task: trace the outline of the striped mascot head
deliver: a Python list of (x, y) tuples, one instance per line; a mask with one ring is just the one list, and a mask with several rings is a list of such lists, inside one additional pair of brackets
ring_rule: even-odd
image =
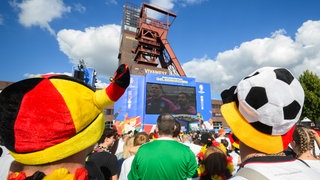
[(105, 126), (104, 122), (103, 109), (105, 106), (110, 105), (122, 95), (125, 89), (112, 82), (107, 88), (95, 91), (85, 84), (71, 77), (62, 75), (51, 75), (28, 79), (17, 82), (9, 86), (2, 91), (0, 95), (0, 135), (11, 154), (18, 162), (31, 165), (44, 164), (60, 160), (77, 153), (95, 144), (101, 136)]

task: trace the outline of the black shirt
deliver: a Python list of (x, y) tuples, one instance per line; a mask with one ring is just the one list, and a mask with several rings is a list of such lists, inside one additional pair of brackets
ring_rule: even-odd
[(115, 155), (105, 151), (101, 151), (103, 152), (95, 152), (90, 155), (89, 156), (88, 161), (91, 161), (95, 163), (97, 167), (99, 167), (104, 176), (106, 180), (109, 180), (110, 178), (111, 177), (118, 174), (120, 170), (117, 158)]

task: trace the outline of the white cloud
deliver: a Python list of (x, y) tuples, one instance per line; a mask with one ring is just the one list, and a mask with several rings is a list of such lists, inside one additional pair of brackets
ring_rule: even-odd
[(83, 59), (88, 66), (94, 68), (98, 74), (98, 76), (104, 76), (108, 77), (112, 76), (114, 72), (118, 65), (118, 57), (117, 59), (120, 43), (120, 25), (106, 25), (104, 26), (87, 28), (83, 31), (68, 29), (61, 30), (57, 34), (57, 38), (59, 45), (61, 51), (66, 54), (74, 65), (78, 64), (80, 59)]
[(206, 1), (209, 1), (207, 0), (180, 0), (178, 1), (179, 3), (182, 7), (187, 7), (185, 6), (191, 5), (200, 4)]
[[(170, 11), (174, 8), (174, 5), (173, 0), (150, 0), (150, 4), (165, 10)], [(163, 18), (163, 14), (160, 13), (152, 10), (150, 9), (148, 9), (147, 13), (148, 17), (151, 17), (155, 19), (159, 19)]]
[(197, 4), (208, 0), (181, 0), (181, 2), (183, 2), (187, 4)]
[(61, 74), (69, 76), (71, 76), (73, 75), (69, 72), (60, 73), (52, 72), (48, 72), (50, 73), (42, 74), (32, 74), (28, 73), (24, 74), (25, 79), (26, 78), (30, 78), (39, 77), (43, 75), (55, 74), (59, 74), (60, 75)]
[(187, 75), (195, 77), (199, 82), (210, 82), (213, 94), (219, 94), (222, 90), (238, 83), (241, 79), (252, 72), (256, 69), (265, 66), (280, 66), (288, 68), (295, 76), (297, 78), (307, 69), (315, 73), (320, 77), (320, 21), (307, 21), (298, 29), (294, 40), (286, 35), (284, 30), (279, 30), (275, 32), (269, 37), (254, 40), (242, 43), (239, 47), (219, 53), (215, 59), (211, 59), (206, 57), (199, 59), (195, 58), (188, 62), (183, 64), (183, 68)]
[[(55, 75), (53, 74), (66, 75), (72, 77), (72, 73), (68, 72), (61, 73), (53, 72), (48, 72), (50, 73), (42, 74), (32, 74), (28, 73), (24, 74), (24, 77), (27, 78), (32, 78), (39, 77), (43, 75), (51, 75), (49, 74)], [(107, 87), (109, 84), (106, 83), (101, 81), (102, 80), (97, 79), (97, 82), (95, 84), (96, 88), (101, 89)]]
[(173, 0), (150, 0), (150, 4), (155, 5), (164, 9), (168, 10), (172, 10), (174, 6)]
[(39, 26), (44, 29), (49, 30), (50, 34), (55, 35), (55, 32), (51, 27), (49, 23), (54, 19), (59, 18), (61, 18), (63, 14), (71, 11), (70, 7), (65, 6), (62, 0), (29, 0), (27, 1), (23, 1), (20, 3), (14, 3), (16, 2), (10, 3), (14, 6), (18, 7), (21, 11), (18, 16), (19, 16), (19, 21), (23, 26), (28, 27), (35, 26)]
[(97, 89), (101, 89), (107, 87), (109, 84), (106, 83), (101, 81), (102, 80), (97, 79), (97, 83), (95, 83), (95, 85)]

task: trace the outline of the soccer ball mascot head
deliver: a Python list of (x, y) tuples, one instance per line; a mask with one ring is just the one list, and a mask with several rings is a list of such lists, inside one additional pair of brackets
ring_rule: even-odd
[(292, 135), (295, 125), (301, 114), (304, 101), (304, 92), (302, 87), (298, 80), (285, 68), (273, 67), (265, 67), (257, 70), (240, 81), (237, 86), (234, 86), (229, 89), (222, 92), (221, 95), (223, 102), (221, 109), (223, 116), (236, 136), (246, 145), (261, 152), (272, 154), (278, 153), (286, 149), (292, 139)]

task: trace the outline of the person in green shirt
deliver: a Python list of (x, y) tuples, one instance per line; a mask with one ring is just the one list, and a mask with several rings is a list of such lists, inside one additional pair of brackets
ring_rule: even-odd
[(194, 154), (189, 147), (181, 143), (174, 140), (172, 136), (175, 128), (175, 118), (170, 114), (165, 113), (160, 115), (157, 120), (157, 129), (159, 136), (159, 138), (151, 142), (145, 144), (140, 147), (132, 162), (131, 171), (129, 172), (128, 179), (131, 180), (142, 179), (140, 180), (155, 179), (171, 179), (180, 180), (195, 177), (197, 176), (197, 169), (198, 165)]

